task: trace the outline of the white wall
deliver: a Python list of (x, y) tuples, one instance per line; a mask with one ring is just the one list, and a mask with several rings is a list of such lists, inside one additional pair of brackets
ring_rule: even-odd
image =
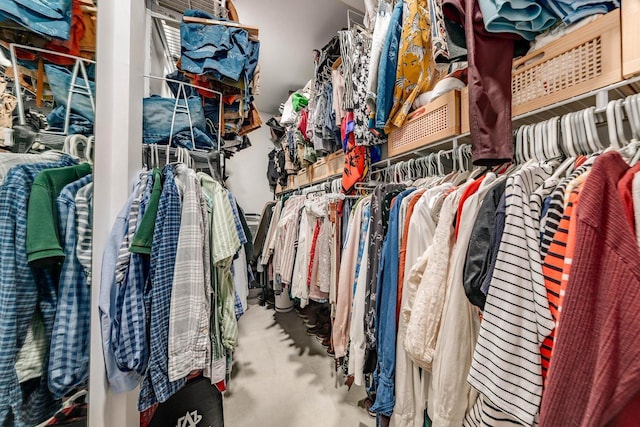
[[(266, 174), (267, 170), (268, 154), (275, 146), (270, 139), (270, 128), (263, 123), (262, 127), (248, 135), (252, 146), (237, 153), (227, 161), (226, 168), (228, 177), (227, 186), (246, 213), (253, 213), (260, 214), (265, 204), (274, 198), (269, 186)], [(264, 123), (273, 115), (266, 113), (261, 113), (261, 117)]]

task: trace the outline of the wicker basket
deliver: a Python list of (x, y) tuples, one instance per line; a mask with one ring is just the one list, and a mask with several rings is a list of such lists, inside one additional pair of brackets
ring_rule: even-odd
[(297, 187), (302, 186), (307, 184), (311, 181), (310, 178), (309, 174), (306, 168), (302, 168), (304, 169), (299, 170), (297, 174)]
[(288, 189), (291, 189), (297, 187), (296, 183), (297, 177), (297, 175), (288, 175), (287, 186)]
[(460, 92), (456, 90), (442, 96), (411, 114), (404, 125), (390, 133), (388, 145), (388, 156), (390, 157), (423, 147), (430, 144), (460, 133)]
[(341, 150), (331, 154), (326, 157), (329, 171), (329, 176), (340, 174), (342, 174), (344, 167), (344, 161), (345, 156), (343, 151)]
[(512, 75), (513, 113), (514, 117), (620, 81), (622, 77), (621, 52), (620, 9), (616, 9), (585, 26), (515, 61)]
[(621, 23), (622, 33), (622, 62), (623, 74), (625, 78), (629, 78), (640, 73), (640, 30), (638, 26), (640, 23), (640, 0), (623, 0), (622, 3)]
[(460, 132), (463, 134), (470, 132), (470, 111), (469, 96), (468, 87), (461, 90), (460, 107)]
[(325, 179), (329, 176), (329, 172), (328, 165), (325, 158), (321, 158), (311, 166), (313, 180), (320, 180)]

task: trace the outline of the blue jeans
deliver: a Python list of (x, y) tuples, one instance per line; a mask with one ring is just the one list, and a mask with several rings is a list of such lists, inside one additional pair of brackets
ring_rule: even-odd
[(582, 0), (547, 0), (544, 5), (562, 20), (565, 24), (569, 25), (589, 16), (600, 13), (604, 14), (616, 8), (620, 7), (620, 0), (608, 1)]
[(487, 31), (497, 33), (513, 33), (518, 34), (526, 40), (533, 40), (537, 34), (552, 26), (556, 21), (555, 17), (546, 9), (539, 4), (532, 0), (479, 0), (479, 4)]
[[(45, 70), (55, 102), (57, 106), (69, 107), (67, 104), (68, 95), (72, 77), (72, 72), (68, 69), (60, 66), (45, 64)], [(94, 121), (94, 112), (88, 95), (74, 93), (71, 100), (71, 112), (81, 116), (93, 123)], [(83, 87), (85, 86), (85, 80), (79, 76), (76, 80), (76, 85)], [(95, 82), (89, 81), (90, 88), (95, 102)]]
[(58, 39), (67, 40), (69, 37), (69, 33), (71, 21), (71, 0), (24, 0), (4, 1), (0, 1), (0, 21), (10, 19), (23, 25), (36, 33)]
[[(94, 126), (92, 122), (77, 114), (71, 112), (68, 133), (69, 135), (76, 134), (88, 135), (93, 135), (93, 130)], [(57, 131), (64, 131), (64, 125), (66, 112), (66, 108), (63, 106), (57, 106), (47, 117), (47, 122), (50, 130)]]
[(375, 128), (384, 133), (383, 131), (393, 104), (393, 94), (395, 86), (396, 74), (398, 59), (398, 53), (402, 29), (403, 2), (399, 1), (394, 8), (389, 27), (389, 31), (383, 47), (378, 74), (377, 97), (376, 103)]
[[(148, 144), (168, 144), (170, 135), (172, 118), (176, 99), (170, 98), (165, 98), (155, 95), (143, 100), (143, 143)], [(210, 137), (206, 133), (206, 125), (203, 107), (200, 97), (189, 97), (188, 102), (194, 134), (196, 148), (205, 149), (213, 147), (213, 143)], [(176, 136), (182, 132), (186, 132), (189, 140), (191, 138), (189, 116), (184, 112), (176, 112), (173, 133), (173, 142), (176, 142)], [(183, 146), (186, 144), (182, 137), (177, 137)], [(179, 104), (184, 106), (184, 99), (178, 100)]]
[[(212, 25), (181, 22), (182, 70), (198, 74), (210, 73), (219, 80), (225, 77), (234, 81), (238, 81), (244, 77), (251, 81), (258, 62), (259, 52), (259, 42), (250, 41), (246, 30), (238, 28), (228, 27), (221, 25)], [(184, 16), (209, 19), (218, 19), (202, 11), (194, 10), (186, 10)]]

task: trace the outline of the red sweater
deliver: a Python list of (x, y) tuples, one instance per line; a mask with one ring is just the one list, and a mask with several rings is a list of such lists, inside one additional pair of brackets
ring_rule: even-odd
[(577, 214), (576, 246), (561, 317), (557, 330), (555, 345), (541, 406), (540, 425), (545, 427), (590, 426), (596, 427), (605, 426), (616, 418), (616, 426), (637, 426), (640, 421), (619, 415), (633, 413), (638, 401), (635, 397), (640, 391), (640, 253), (617, 188), (618, 182), (629, 168), (617, 152), (609, 152), (598, 157), (581, 194)]

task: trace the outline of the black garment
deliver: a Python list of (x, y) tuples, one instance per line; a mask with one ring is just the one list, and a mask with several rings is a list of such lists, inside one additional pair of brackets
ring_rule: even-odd
[(264, 207), (262, 212), (259, 226), (254, 239), (253, 257), (250, 259), (250, 263), (255, 266), (257, 263), (262, 253), (265, 243), (269, 227), (273, 214), (273, 209), (275, 205), (275, 202), (268, 202)]
[(506, 185), (506, 180), (503, 180), (488, 191), (488, 192), (482, 203), (471, 234), (467, 251), (463, 277), (463, 283), (467, 297), (472, 304), (483, 310), (486, 298), (485, 294), (481, 290), (482, 285), (487, 275), (492, 257), (492, 248), (500, 244), (493, 241), (493, 235), (496, 213), (501, 198), (505, 191)]
[(376, 352), (377, 332), (375, 328), (377, 290), (377, 280), (380, 260), (384, 238), (387, 230), (392, 199), (405, 189), (405, 185), (397, 184), (383, 184), (376, 187), (372, 196), (371, 205), (371, 214), (369, 230), (370, 236), (368, 243), (368, 255), (365, 300), (365, 327), (366, 345), (364, 373), (370, 373), (375, 370), (377, 362)]
[(240, 205), (236, 203), (239, 213), (239, 217), (242, 227), (247, 238), (247, 242), (244, 246), (245, 255), (247, 262), (253, 258), (254, 252), (253, 236), (251, 230), (248, 225), (245, 215), (244, 210), (240, 206)]

